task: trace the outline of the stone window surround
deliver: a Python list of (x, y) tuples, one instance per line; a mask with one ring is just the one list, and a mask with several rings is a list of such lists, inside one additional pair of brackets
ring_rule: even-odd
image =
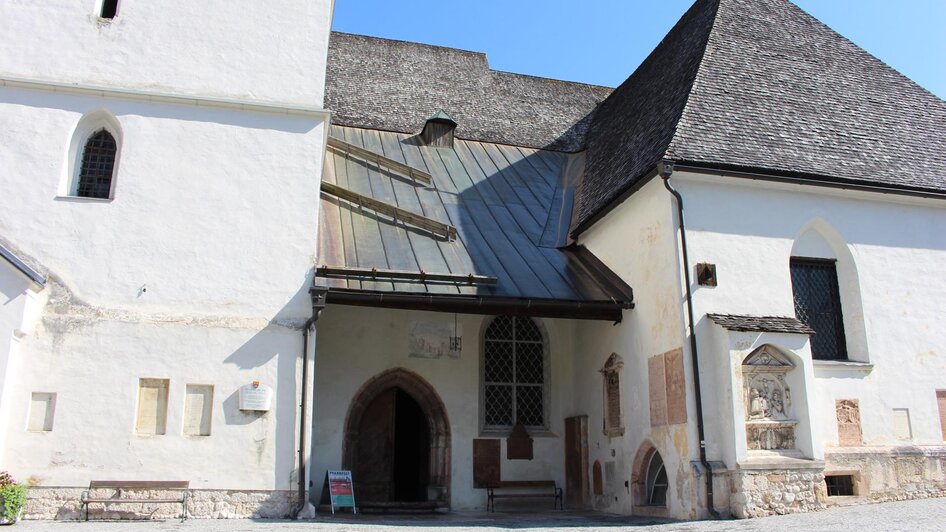
[(865, 483), (860, 470), (848, 469), (827, 469), (827, 467), (823, 473), (824, 477), (833, 476), (851, 476), (853, 481), (853, 486), (854, 496), (832, 496), (830, 500), (861, 498), (869, 491)]

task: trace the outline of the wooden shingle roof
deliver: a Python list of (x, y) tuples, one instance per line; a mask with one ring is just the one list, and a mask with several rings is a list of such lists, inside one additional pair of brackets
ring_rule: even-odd
[(568, 152), (581, 151), (592, 111), (611, 92), (611, 88), (491, 70), (485, 54), (436, 46), (337, 32), (330, 35), (326, 80), (325, 107), (333, 112), (333, 124), (405, 133), (418, 133), (432, 112), (442, 110), (458, 123), (456, 138)]
[(578, 233), (651, 173), (661, 158), (701, 168), (754, 172), (787, 177), (795, 176), (825, 182), (876, 185), (914, 191), (946, 192), (946, 103), (860, 48), (786, 0), (697, 0), (639, 68), (600, 105), (587, 134), (587, 173), (578, 195), (575, 226)]

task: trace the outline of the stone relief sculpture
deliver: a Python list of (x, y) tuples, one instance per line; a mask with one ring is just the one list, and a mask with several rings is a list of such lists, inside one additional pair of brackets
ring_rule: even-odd
[(787, 450), (795, 448), (794, 426), (796, 422), (793, 416), (791, 391), (785, 380), (787, 374), (794, 369), (794, 365), (774, 348), (768, 345), (764, 345), (751, 353), (743, 362), (744, 398), (747, 442), (749, 450)]

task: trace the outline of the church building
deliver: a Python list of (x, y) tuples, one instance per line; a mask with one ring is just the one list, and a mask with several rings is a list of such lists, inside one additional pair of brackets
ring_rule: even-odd
[(640, 66), (616, 89), (492, 70), (482, 53), (331, 31), (332, 0), (281, 0), (263, 11), (253, 2), (82, 1), (0, 5), (10, 31), (0, 38), (1, 187), (0, 279), (0, 468), (32, 482), (27, 518), (174, 516), (181, 506), (83, 503), (92, 481), (188, 481), (188, 517), (307, 517), (324, 506), (327, 470), (352, 471), (356, 502), (365, 509), (547, 511), (554, 507), (682, 519), (741, 518), (820, 510), (837, 505), (946, 495), (946, 343), (939, 329), (946, 289), (946, 104), (786, 0), (697, 0)]

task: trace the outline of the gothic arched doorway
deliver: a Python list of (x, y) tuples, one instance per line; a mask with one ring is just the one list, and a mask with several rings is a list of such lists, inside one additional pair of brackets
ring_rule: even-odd
[(449, 424), (443, 404), (433, 387), (417, 374), (397, 367), (382, 373), (367, 381), (354, 396), (346, 419), (343, 464), (353, 472), (358, 505), (369, 505), (373, 503), (434, 503), (445, 506), (449, 505), (450, 442)]

